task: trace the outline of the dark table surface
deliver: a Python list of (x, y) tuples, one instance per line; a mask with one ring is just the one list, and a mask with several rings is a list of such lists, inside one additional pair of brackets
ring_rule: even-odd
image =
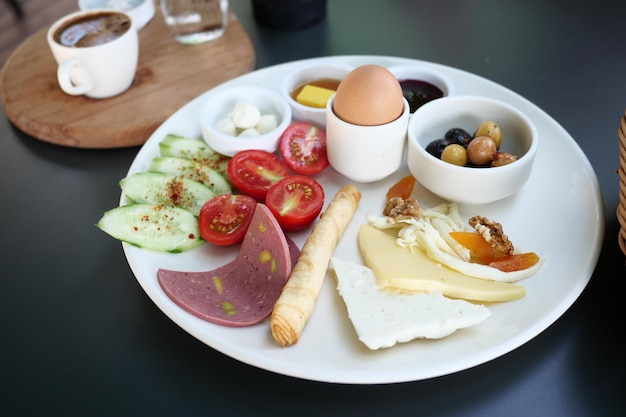
[[(320, 24), (302, 31), (282, 32), (255, 25), (249, 0), (233, 0), (230, 4), (253, 40), (259, 68), (289, 61), (320, 56), (361, 54), (405, 57), (441, 63), (488, 78), (526, 97), (559, 122), (582, 148), (597, 173), (604, 199), (606, 220), (605, 239), (597, 267), (582, 295), (560, 319), (530, 342), (488, 363), (454, 374), (421, 381), (383, 385), (347, 385), (307, 381), (276, 374), (243, 364), (210, 348), (179, 328), (152, 303), (135, 280), (119, 243), (92, 226), (106, 209), (116, 206), (120, 197), (117, 181), (124, 176), (139, 149), (85, 150), (60, 147), (28, 137), (0, 116), (0, 196), (2, 288), (0, 292), (1, 375), (0, 408), (1, 415), (161, 416), (346, 415), (509, 416), (612, 416), (626, 413), (626, 363), (623, 346), (625, 258), (617, 243), (619, 227), (615, 214), (619, 199), (619, 154), (617, 130), (626, 105), (626, 3), (606, 0), (586, 1), (503, 0), (499, 1), (404, 0), (378, 1), (337, 0), (329, 2), (327, 18)], [(567, 258), (567, 243), (556, 256)]]

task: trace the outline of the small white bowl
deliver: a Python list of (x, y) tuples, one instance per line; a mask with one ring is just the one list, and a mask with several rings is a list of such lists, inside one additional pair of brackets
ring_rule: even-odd
[(314, 65), (305, 65), (298, 68), (288, 75), (282, 84), (281, 89), (281, 93), (292, 109), (293, 119), (297, 121), (301, 121), (313, 124), (323, 128), (326, 126), (326, 109), (307, 106), (296, 101), (290, 94), (299, 87), (311, 81), (322, 79), (332, 79), (341, 81), (354, 67), (344, 64), (316, 64)]
[(414, 80), (426, 82), (438, 88), (442, 93), (444, 97), (455, 95), (454, 85), (448, 76), (439, 71), (425, 66), (412, 64), (403, 64), (389, 67), (388, 69), (398, 80), (402, 85), (402, 81), (407, 80)]
[[(222, 90), (208, 96), (201, 109), (200, 122), (203, 139), (212, 149), (226, 156), (232, 156), (239, 151), (249, 149), (259, 149), (274, 153), (278, 148), (280, 136), (291, 123), (292, 113), (290, 106), (281, 94), (271, 89), (252, 85), (243, 85)], [(217, 128), (217, 123), (221, 120), (228, 117), (238, 102), (245, 102), (258, 108), (262, 114), (274, 114), (277, 118), (277, 127), (268, 133), (252, 137), (239, 137), (224, 133)]]
[(338, 172), (353, 181), (361, 183), (370, 183), (383, 179), (399, 169), (404, 155), (409, 117), (409, 103), (404, 99), (404, 110), (400, 117), (388, 123), (374, 126), (366, 126), (351, 124), (339, 118), (333, 111), (334, 94), (327, 104), (327, 124), (326, 128), (327, 142), (327, 154), (330, 165)]
[(128, 14), (135, 24), (138, 31), (144, 27), (153, 17), (155, 13), (154, 0), (78, 0), (78, 5), (81, 10), (87, 10), (107, 8), (122, 11)]
[[(486, 204), (506, 198), (518, 192), (527, 181), (531, 173), (538, 146), (538, 136), (535, 126), (527, 116), (510, 105), (491, 98), (471, 96), (452, 96), (432, 101), (419, 108), (413, 115), (409, 123), (407, 161), (409, 169), (418, 182), (433, 193), (448, 201), (471, 205)], [(495, 121), (502, 128), (502, 144), (500, 150), (517, 156), (517, 161), (503, 166), (492, 168), (478, 168), (457, 166), (443, 161), (428, 153), (424, 148), (432, 141), (443, 137), (448, 129), (456, 127), (462, 128), (472, 134), (482, 121)]]

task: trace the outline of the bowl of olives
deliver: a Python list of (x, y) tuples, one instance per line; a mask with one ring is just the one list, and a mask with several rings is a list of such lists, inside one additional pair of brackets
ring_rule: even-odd
[(512, 196), (525, 185), (531, 173), (538, 145), (538, 136), (535, 126), (529, 118), (511, 105), (491, 98), (464, 95), (445, 97), (426, 103), (415, 111), (409, 123), (407, 135), (408, 139), (407, 161), (410, 172), (424, 187), (445, 200), (462, 204), (487, 204)]

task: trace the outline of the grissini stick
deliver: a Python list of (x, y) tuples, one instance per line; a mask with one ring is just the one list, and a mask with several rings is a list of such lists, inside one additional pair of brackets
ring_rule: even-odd
[(290, 346), (297, 342), (306, 323), (313, 311), (324, 281), (328, 266), (337, 244), (354, 215), (362, 195), (353, 184), (349, 184), (342, 187), (335, 196), (303, 245), (298, 260), (291, 273), (289, 279), (275, 305), (271, 317), (270, 326), (273, 337), (281, 346)]

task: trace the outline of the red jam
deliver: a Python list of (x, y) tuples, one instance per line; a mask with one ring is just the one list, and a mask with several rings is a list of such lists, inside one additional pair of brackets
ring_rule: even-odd
[(415, 110), (430, 101), (443, 97), (444, 94), (442, 90), (436, 86), (426, 81), (409, 79), (399, 81), (402, 89), (403, 95), (407, 100), (409, 104), (411, 113), (415, 112)]

